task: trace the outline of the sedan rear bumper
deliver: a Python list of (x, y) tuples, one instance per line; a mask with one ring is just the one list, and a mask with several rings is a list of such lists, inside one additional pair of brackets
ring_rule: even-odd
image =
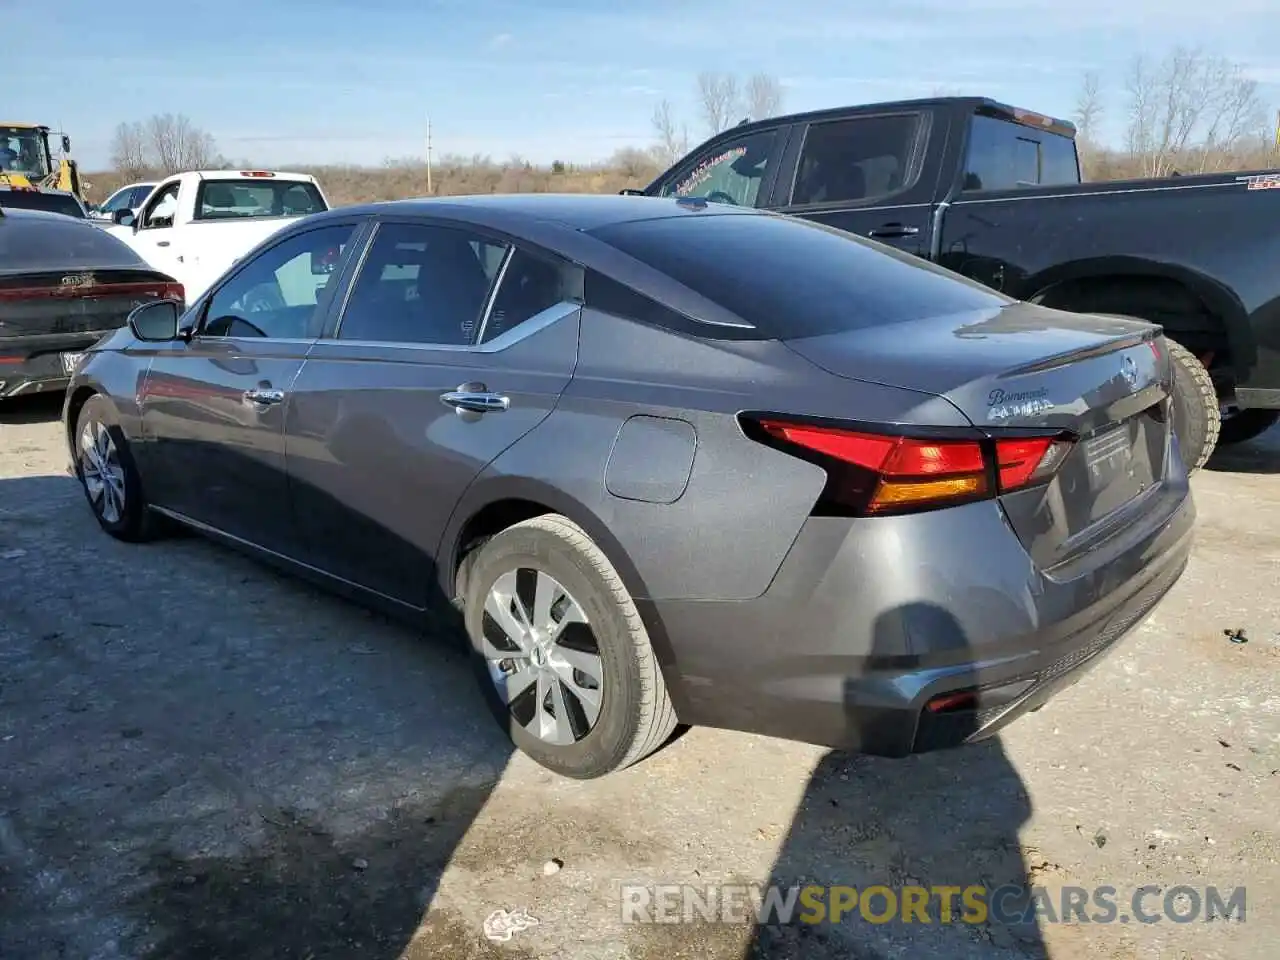
[(807, 522), (768, 592), (751, 602), (647, 601), (639, 605), (652, 630), (661, 631), (676, 662), (663, 665), (683, 722), (759, 733), (881, 756), (899, 757), (984, 739), (1076, 681), (1146, 617), (1180, 577), (1190, 553), (1195, 510), (1183, 475), (1162, 490), (1151, 511), (1135, 526), (1101, 545), (1067, 571), (1048, 575), (1037, 569), (993, 502), (918, 515), (862, 521), (816, 518)]
[(64, 349), (43, 351), (30, 355), (0, 345), (0, 399), (64, 390), (69, 384), (71, 373), (64, 364), (63, 357), (80, 355), (96, 342), (97, 336), (77, 337), (74, 343), (66, 345)]

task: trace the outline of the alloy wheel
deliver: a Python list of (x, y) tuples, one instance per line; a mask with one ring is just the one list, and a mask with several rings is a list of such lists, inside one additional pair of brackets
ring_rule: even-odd
[(119, 452), (106, 425), (99, 421), (91, 421), (82, 428), (79, 445), (82, 480), (93, 508), (106, 523), (113, 524), (118, 523), (124, 515), (126, 501), (124, 468), (120, 460)]
[(561, 583), (544, 571), (523, 567), (498, 576), (486, 597), (483, 614), (483, 653), (490, 678), (514, 720), (530, 734), (551, 745), (571, 745), (590, 733), (599, 717), (604, 690), (603, 667), (598, 644), (584, 610)]

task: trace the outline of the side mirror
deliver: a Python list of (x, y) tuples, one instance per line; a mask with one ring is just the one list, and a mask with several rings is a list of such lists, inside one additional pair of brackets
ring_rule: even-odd
[(115, 225), (126, 226), (133, 226), (135, 221), (135, 214), (131, 209), (123, 208), (113, 212), (111, 220)]
[(62, 149), (63, 153), (69, 153), (71, 149), (71, 141), (69, 136), (64, 134), (61, 138)]
[(139, 340), (146, 342), (169, 342), (180, 338), (178, 323), (181, 311), (181, 303), (174, 299), (161, 299), (142, 304), (128, 315), (127, 322), (131, 332)]

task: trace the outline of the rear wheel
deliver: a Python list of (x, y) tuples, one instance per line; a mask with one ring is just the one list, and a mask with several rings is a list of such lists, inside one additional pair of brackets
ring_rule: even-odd
[(516, 524), (486, 541), (468, 561), (464, 613), (476, 673), (488, 704), (515, 744), (537, 762), (562, 775), (580, 779), (595, 778), (635, 763), (662, 745), (676, 727), (676, 715), (641, 617), (614, 567), (583, 530), (564, 517), (550, 513)]
[(1221, 446), (1249, 441), (1263, 434), (1280, 421), (1280, 410), (1252, 408), (1241, 409), (1229, 403), (1220, 405), (1221, 426), (1218, 442)]
[(1215, 387), (1208, 371), (1195, 355), (1180, 344), (1166, 337), (1173, 368), (1173, 426), (1186, 470), (1190, 474), (1201, 468), (1211, 455), (1217, 443), (1221, 426), (1221, 415)]

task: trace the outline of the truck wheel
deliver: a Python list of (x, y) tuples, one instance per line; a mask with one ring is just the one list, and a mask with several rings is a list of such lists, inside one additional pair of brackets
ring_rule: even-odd
[(1280, 420), (1280, 410), (1255, 408), (1241, 409), (1233, 407), (1221, 408), (1221, 427), (1218, 441), (1218, 445), (1229, 445), (1248, 441), (1265, 433)]
[(676, 726), (676, 715), (642, 619), (613, 565), (582, 529), (561, 515), (549, 514), (518, 523), (495, 535), (478, 548), (465, 577), (464, 616), (479, 684), (492, 712), (516, 746), (540, 764), (562, 775), (579, 779), (596, 778), (634, 763), (666, 743)]
[(1208, 371), (1192, 353), (1180, 344), (1166, 337), (1173, 368), (1173, 426), (1187, 473), (1191, 474), (1202, 467), (1212, 454), (1217, 444), (1222, 422), (1216, 390)]

